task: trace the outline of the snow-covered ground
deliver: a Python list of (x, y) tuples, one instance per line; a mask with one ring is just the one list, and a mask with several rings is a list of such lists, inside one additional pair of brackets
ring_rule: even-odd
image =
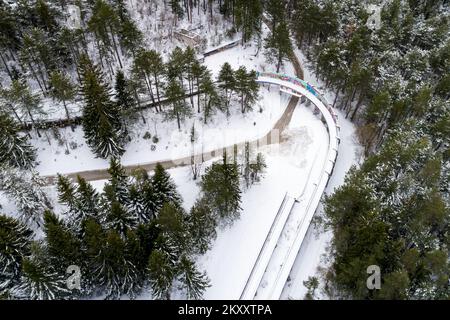
[(242, 211), (241, 218), (234, 223), (231, 227), (220, 230), (211, 250), (199, 259), (199, 263), (207, 272), (211, 280), (211, 287), (206, 290), (204, 299), (239, 299), (252, 268), (285, 194), (299, 194), (307, 179), (308, 173), (314, 165), (315, 154), (321, 150), (321, 145), (327, 144), (327, 133), (320, 120), (313, 115), (311, 110), (300, 104), (295, 111), (289, 127), (285, 134), (286, 140), (280, 144), (279, 148), (268, 146), (261, 149), (266, 158), (267, 166), (267, 172), (260, 184), (253, 186), (242, 195)]
[[(289, 98), (283, 95), (281, 97), (276, 89), (270, 90), (263, 88), (260, 92), (261, 99), (254, 108), (254, 110), (243, 115), (237, 108), (232, 111), (232, 115), (228, 119), (220, 110), (205, 126), (199, 114), (184, 122), (180, 132), (177, 127), (176, 121), (163, 121), (164, 115), (155, 113), (151, 110), (146, 111), (147, 124), (143, 124), (141, 120), (134, 126), (131, 136), (132, 141), (126, 145), (126, 151), (121, 159), (122, 164), (126, 165), (147, 163), (156, 161), (171, 160), (191, 155), (193, 149), (190, 138), (192, 125), (194, 125), (197, 139), (194, 144), (194, 153), (206, 152), (224, 146), (231, 146), (235, 143), (252, 140), (263, 136), (270, 130), (286, 108)], [(47, 131), (47, 136), (43, 134), (41, 139), (33, 135), (32, 144), (38, 148), (38, 160), (39, 164), (37, 168), (41, 175), (53, 175), (57, 173), (68, 173), (89, 170), (108, 168), (108, 160), (96, 158), (83, 138), (83, 132), (81, 127), (77, 127), (73, 133), (70, 128), (60, 129), (61, 141), (67, 141), (67, 145), (55, 139), (52, 131)], [(159, 140), (156, 144), (150, 139), (144, 139), (145, 132), (158, 136)], [(155, 150), (151, 150), (152, 145), (156, 146)], [(77, 148), (73, 148), (75, 142)], [(51, 144), (47, 141), (49, 137)]]

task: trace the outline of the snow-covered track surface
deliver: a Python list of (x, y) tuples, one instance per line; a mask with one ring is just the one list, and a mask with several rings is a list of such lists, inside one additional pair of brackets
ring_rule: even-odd
[(262, 84), (278, 85), (282, 91), (292, 95), (309, 99), (319, 111), (327, 129), (329, 138), (325, 157), (311, 171), (305, 189), (295, 197), (295, 201), (286, 195), (282, 203), (251, 272), (240, 298), (244, 300), (257, 299), (279, 299), (304, 238), (333, 170), (339, 146), (339, 128), (336, 115), (328, 102), (318, 90), (303, 80), (282, 74), (264, 72), (258, 74), (258, 82)]

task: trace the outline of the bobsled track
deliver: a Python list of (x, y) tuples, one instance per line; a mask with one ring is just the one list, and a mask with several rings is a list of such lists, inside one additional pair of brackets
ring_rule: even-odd
[(257, 81), (261, 84), (275, 85), (279, 86), (280, 90), (293, 96), (304, 97), (310, 100), (317, 109), (327, 129), (329, 138), (327, 152), (323, 162), (316, 165), (309, 174), (304, 190), (300, 194), (293, 197), (286, 194), (275, 217), (240, 297), (244, 300), (257, 299), (279, 299), (304, 238), (333, 170), (338, 151), (339, 141), (339, 128), (336, 115), (327, 101), (319, 91), (303, 80), (290, 76), (273, 73), (259, 73)]

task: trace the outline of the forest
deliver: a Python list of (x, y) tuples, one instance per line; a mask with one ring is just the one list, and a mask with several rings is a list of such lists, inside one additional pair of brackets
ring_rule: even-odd
[[(259, 180), (266, 166), (263, 155), (251, 153), (247, 144), (243, 161), (226, 152), (197, 179), (201, 192), (191, 210), (183, 210), (183, 201), (170, 175), (162, 165), (157, 165), (153, 174), (140, 169), (127, 174), (119, 161), (131, 139), (129, 132), (136, 123), (150, 121), (142, 111), (148, 109), (177, 124), (178, 131), (187, 118), (200, 113), (204, 124), (216, 113), (230, 114), (230, 108), (238, 108), (243, 115), (252, 109), (259, 96), (256, 70), (234, 69), (225, 61), (217, 78), (213, 76), (194, 49), (175, 47), (166, 52), (148, 48), (138, 22), (133, 20), (125, 0), (0, 0), (0, 190), (17, 205), (18, 217), (0, 216), (0, 299), (76, 299), (100, 296), (107, 299), (134, 298), (149, 288), (154, 299), (170, 299), (175, 289), (190, 299), (199, 299), (210, 284), (206, 273), (197, 268), (195, 257), (208, 251), (220, 225), (228, 225), (240, 217), (242, 190)], [(176, 18), (171, 22), (192, 21), (195, 12), (204, 14), (211, 23), (222, 18), (231, 28), (221, 31), (228, 35), (241, 34), (241, 45), (252, 43), (265, 50), (266, 58), (279, 71), (296, 49), (301, 50), (310, 62), (304, 67), (312, 70), (335, 97), (331, 104), (356, 126), (358, 141), (364, 149), (364, 162), (351, 170), (342, 186), (324, 198), (323, 228), (333, 230), (333, 239), (327, 253), (330, 263), (308, 281), (308, 298), (316, 299), (318, 280), (324, 282), (324, 294), (331, 299), (448, 299), (450, 295), (449, 225), (450, 221), (450, 54), (449, 3), (444, 0), (341, 1), (331, 0), (155, 0), (148, 8), (165, 7)], [(95, 155), (110, 161), (110, 177), (100, 192), (81, 176), (74, 181), (61, 174), (57, 180), (58, 206), (64, 207), (64, 215), (59, 217), (44, 191), (45, 181), (35, 172), (37, 151), (30, 141), (32, 135), (44, 136), (63, 127), (82, 128), (85, 141)], [(77, 264), (84, 272), (81, 287), (74, 292), (66, 288), (66, 269)], [(382, 271), (382, 289), (373, 291), (366, 287), (368, 265), (379, 265)], [(368, 4), (380, 7), (380, 25), (369, 26)], [(79, 8), (79, 26), (67, 27), (68, 6)], [(64, 118), (51, 120), (44, 107), (49, 104), (58, 106)], [(267, 39), (262, 36), (263, 22), (272, 30)], [(72, 111), (75, 104), (82, 105), (80, 114)]]

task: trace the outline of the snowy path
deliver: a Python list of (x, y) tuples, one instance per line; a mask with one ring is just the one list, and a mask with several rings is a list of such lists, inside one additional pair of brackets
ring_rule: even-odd
[[(298, 102), (298, 97), (292, 97), (284, 111), (277, 121), (274, 124), (268, 133), (261, 137), (252, 141), (249, 141), (250, 144), (261, 146), (280, 143), (280, 136), (289, 123), (295, 108)], [(128, 174), (138, 168), (142, 168), (148, 171), (150, 171), (154, 169), (157, 163), (161, 163), (166, 169), (190, 165), (192, 156), (188, 155), (180, 158), (165, 160), (160, 160), (143, 163), (124, 165), (125, 170)], [(89, 170), (68, 173), (64, 174), (69, 178), (74, 179), (79, 175), (87, 181), (92, 181), (108, 179), (109, 175), (106, 168), (101, 169)], [(231, 155), (234, 145), (225, 146), (194, 155), (196, 162), (201, 160), (206, 161), (222, 156), (223, 150), (227, 149)], [(57, 175), (44, 175), (43, 177), (48, 185), (54, 184), (57, 178)], [(245, 141), (236, 144), (239, 150), (240, 149), (244, 148)]]

